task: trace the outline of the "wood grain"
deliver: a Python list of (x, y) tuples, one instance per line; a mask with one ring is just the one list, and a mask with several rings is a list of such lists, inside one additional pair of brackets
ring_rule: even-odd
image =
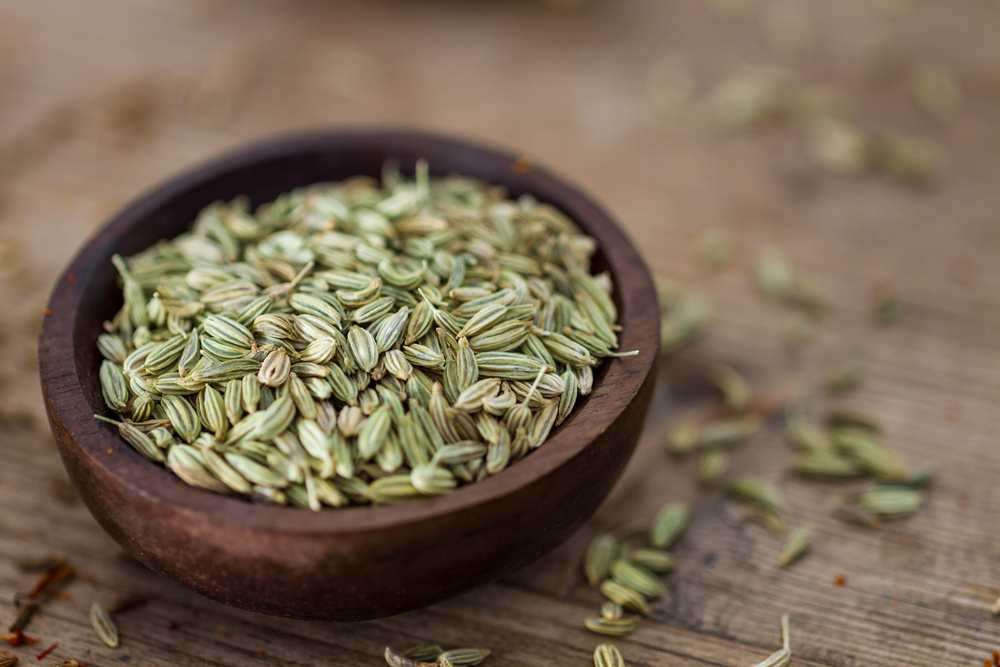
[[(633, 637), (619, 643), (630, 665), (748, 665), (776, 647), (778, 615), (792, 614), (796, 665), (978, 665), (1000, 642), (1000, 627), (987, 609), (1000, 593), (996, 416), (1000, 398), (1000, 223), (997, 10), (986, 1), (912, 2), (910, 12), (885, 12), (867, 0), (801, 3), (813, 27), (806, 45), (793, 54), (774, 50), (760, 33), (762, 2), (728, 17), (685, 2), (594, 2), (574, 13), (525, 2), (254, 3), (116, 1), (73, 3), (39, 0), (0, 6), (0, 84), (0, 171), (0, 301), (4, 308), (0, 377), (3, 462), (0, 471), (0, 600), (27, 586), (12, 560), (57, 551), (69, 555), (85, 576), (37, 616), (30, 632), (60, 645), (52, 658), (75, 657), (96, 665), (375, 665), (382, 647), (426, 640), (492, 646), (491, 665), (587, 665), (596, 640), (578, 625), (600, 601), (576, 576), (578, 554), (594, 531), (647, 519), (665, 499), (696, 498), (690, 467), (663, 457), (657, 432), (671, 416), (696, 407), (704, 392), (685, 379), (706, 360), (737, 364), (763, 392), (806, 388), (858, 345), (868, 354), (869, 379), (851, 402), (881, 415), (892, 447), (937, 471), (928, 506), (913, 518), (878, 531), (850, 530), (828, 516), (841, 487), (782, 479), (787, 447), (769, 430), (736, 455), (736, 470), (782, 480), (794, 522), (814, 527), (814, 553), (786, 573), (771, 566), (780, 544), (711, 494), (697, 496), (695, 523), (676, 551), (680, 569), (668, 578), (671, 594)], [(415, 124), (517, 147), (593, 191), (622, 220), (657, 274), (712, 297), (717, 318), (705, 340), (666, 366), (642, 445), (610, 499), (564, 548), (503, 581), (422, 611), (351, 626), (274, 619), (213, 604), (117, 556), (118, 549), (79, 503), (67, 505), (64, 474), (43, 419), (33, 348), (46, 296), (60, 269), (100, 223), (138, 192), (178, 169), (245, 140), (280, 130), (360, 122)], [(842, 89), (851, 114), (866, 128), (909, 132), (933, 138), (948, 152), (948, 164), (938, 188), (917, 193), (873, 179), (838, 178), (815, 172), (802, 160), (797, 134), (781, 125), (729, 136), (709, 127), (701, 92), (752, 63), (779, 63), (804, 79)], [(787, 313), (759, 299), (747, 277), (755, 255), (766, 245), (778, 246), (825, 291), (833, 307), (816, 340), (795, 358), (786, 350)], [(967, 101), (951, 123), (934, 123), (911, 108), (904, 81), (910, 62), (948, 64), (961, 80)], [(680, 116), (659, 117), (646, 97), (645, 75), (661, 58), (678, 58), (691, 66), (699, 96)], [(121, 618), (123, 649), (113, 653), (100, 645), (85, 622), (89, 603), (125, 591), (152, 591), (158, 600)], [(871, 330), (867, 315), (873, 288), (891, 283), (911, 307), (903, 324), (883, 331)], [(713, 274), (698, 259), (698, 237), (709, 226), (726, 230), (737, 242), (733, 267)]]

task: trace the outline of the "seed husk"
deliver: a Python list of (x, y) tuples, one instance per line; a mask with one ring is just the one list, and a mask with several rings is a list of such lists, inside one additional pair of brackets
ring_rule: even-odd
[[(416, 667), (416, 661), (413, 659), (403, 654), (397, 652), (390, 647), (386, 646), (384, 650), (383, 655), (385, 661), (389, 667)], [(436, 660), (436, 654), (434, 659)]]
[(118, 629), (111, 616), (98, 602), (94, 602), (91, 607), (89, 616), (92, 628), (100, 640), (107, 646), (114, 649), (119, 647), (120, 641)]
[(755, 664), (754, 667), (784, 667), (790, 663), (792, 657), (789, 622), (789, 616), (786, 614), (782, 616), (781, 623), (782, 647), (777, 650), (764, 660)]
[(690, 511), (687, 504), (679, 502), (668, 502), (657, 513), (650, 528), (649, 539), (651, 546), (660, 549), (666, 549), (676, 542), (683, 533), (687, 526), (690, 519)]

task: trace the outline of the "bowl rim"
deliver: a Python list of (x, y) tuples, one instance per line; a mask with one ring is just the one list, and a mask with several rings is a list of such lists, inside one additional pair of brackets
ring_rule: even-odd
[[(73, 447), (105, 477), (148, 499), (203, 519), (288, 534), (331, 534), (376, 531), (459, 513), (499, 500), (541, 480), (574, 457), (581, 455), (620, 417), (653, 370), (659, 345), (659, 317), (643, 310), (656, 303), (655, 290), (647, 265), (620, 225), (603, 208), (577, 186), (517, 154), (477, 141), (426, 131), (399, 127), (361, 127), (304, 130), (250, 141), (160, 181), (118, 211), (77, 252), (54, 286), (39, 339), (38, 353), (42, 390), (53, 431), (61, 431), (61, 447)], [(598, 242), (614, 279), (620, 303), (621, 349), (639, 349), (638, 357), (609, 359), (588, 400), (587, 408), (598, 402), (601, 409), (581, 427), (579, 405), (544, 445), (499, 473), (442, 495), (393, 505), (328, 508), (318, 512), (287, 506), (259, 504), (186, 485), (162, 466), (154, 464), (132, 450), (109, 425), (81, 418), (93, 414), (75, 357), (76, 326), (80, 299), (96, 271), (111, 270), (108, 260), (117, 240), (168, 202), (228, 172), (299, 153), (341, 146), (382, 147), (391, 155), (392, 147), (433, 147), (439, 151), (451, 150), (511, 169), (530, 191), (559, 207)], [(618, 405), (600, 404), (612, 386)], [(624, 273), (633, 278), (627, 286), (616, 280)], [(650, 317), (654, 325), (637, 326)]]

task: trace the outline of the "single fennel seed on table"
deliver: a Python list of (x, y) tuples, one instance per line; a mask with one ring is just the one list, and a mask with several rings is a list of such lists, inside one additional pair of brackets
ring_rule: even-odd
[(679, 502), (668, 502), (658, 511), (650, 528), (649, 541), (652, 546), (661, 550), (669, 547), (681, 537), (690, 520), (690, 510), (686, 503)]
[(608, 643), (597, 645), (594, 652), (594, 663), (595, 667), (625, 667), (625, 663), (622, 654), (616, 646)]
[(99, 603), (95, 602), (91, 605), (90, 614), (90, 621), (95, 633), (102, 642), (110, 648), (118, 648), (120, 641), (118, 628), (111, 616)]

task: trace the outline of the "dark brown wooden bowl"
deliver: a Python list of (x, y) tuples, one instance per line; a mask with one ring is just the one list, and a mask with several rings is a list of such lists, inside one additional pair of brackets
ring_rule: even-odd
[[(384, 616), (434, 603), (521, 567), (555, 547), (594, 512), (618, 478), (635, 447), (652, 391), (660, 325), (654, 285), (643, 259), (608, 213), (583, 193), (543, 168), (525, 165), (512, 154), (444, 136), (406, 130), (354, 129), (306, 133), (255, 143), (167, 181), (125, 208), (82, 248), (55, 286), (39, 344), (41, 382), (50, 424), (71, 479), (96, 519), (127, 551), (143, 563), (216, 600), (255, 611), (303, 618), (355, 620)], [(254, 504), (187, 486), (165, 469), (142, 458), (92, 414), (106, 412), (99, 387), (99, 356), (94, 345), (102, 324), (122, 304), (110, 258), (115, 253), (129, 255), (185, 230), (204, 205), (246, 193), (256, 205), (298, 186), (362, 174), (377, 176), (385, 160), (396, 160), (406, 172), (420, 157), (428, 159), (433, 175), (463, 174), (506, 186), (513, 195), (529, 193), (562, 209), (600, 243), (597, 266), (612, 271), (622, 327), (622, 349), (640, 349), (639, 357), (612, 360), (600, 368), (595, 388), (544, 446), (497, 475), (436, 498), (399, 505), (314, 511)]]

